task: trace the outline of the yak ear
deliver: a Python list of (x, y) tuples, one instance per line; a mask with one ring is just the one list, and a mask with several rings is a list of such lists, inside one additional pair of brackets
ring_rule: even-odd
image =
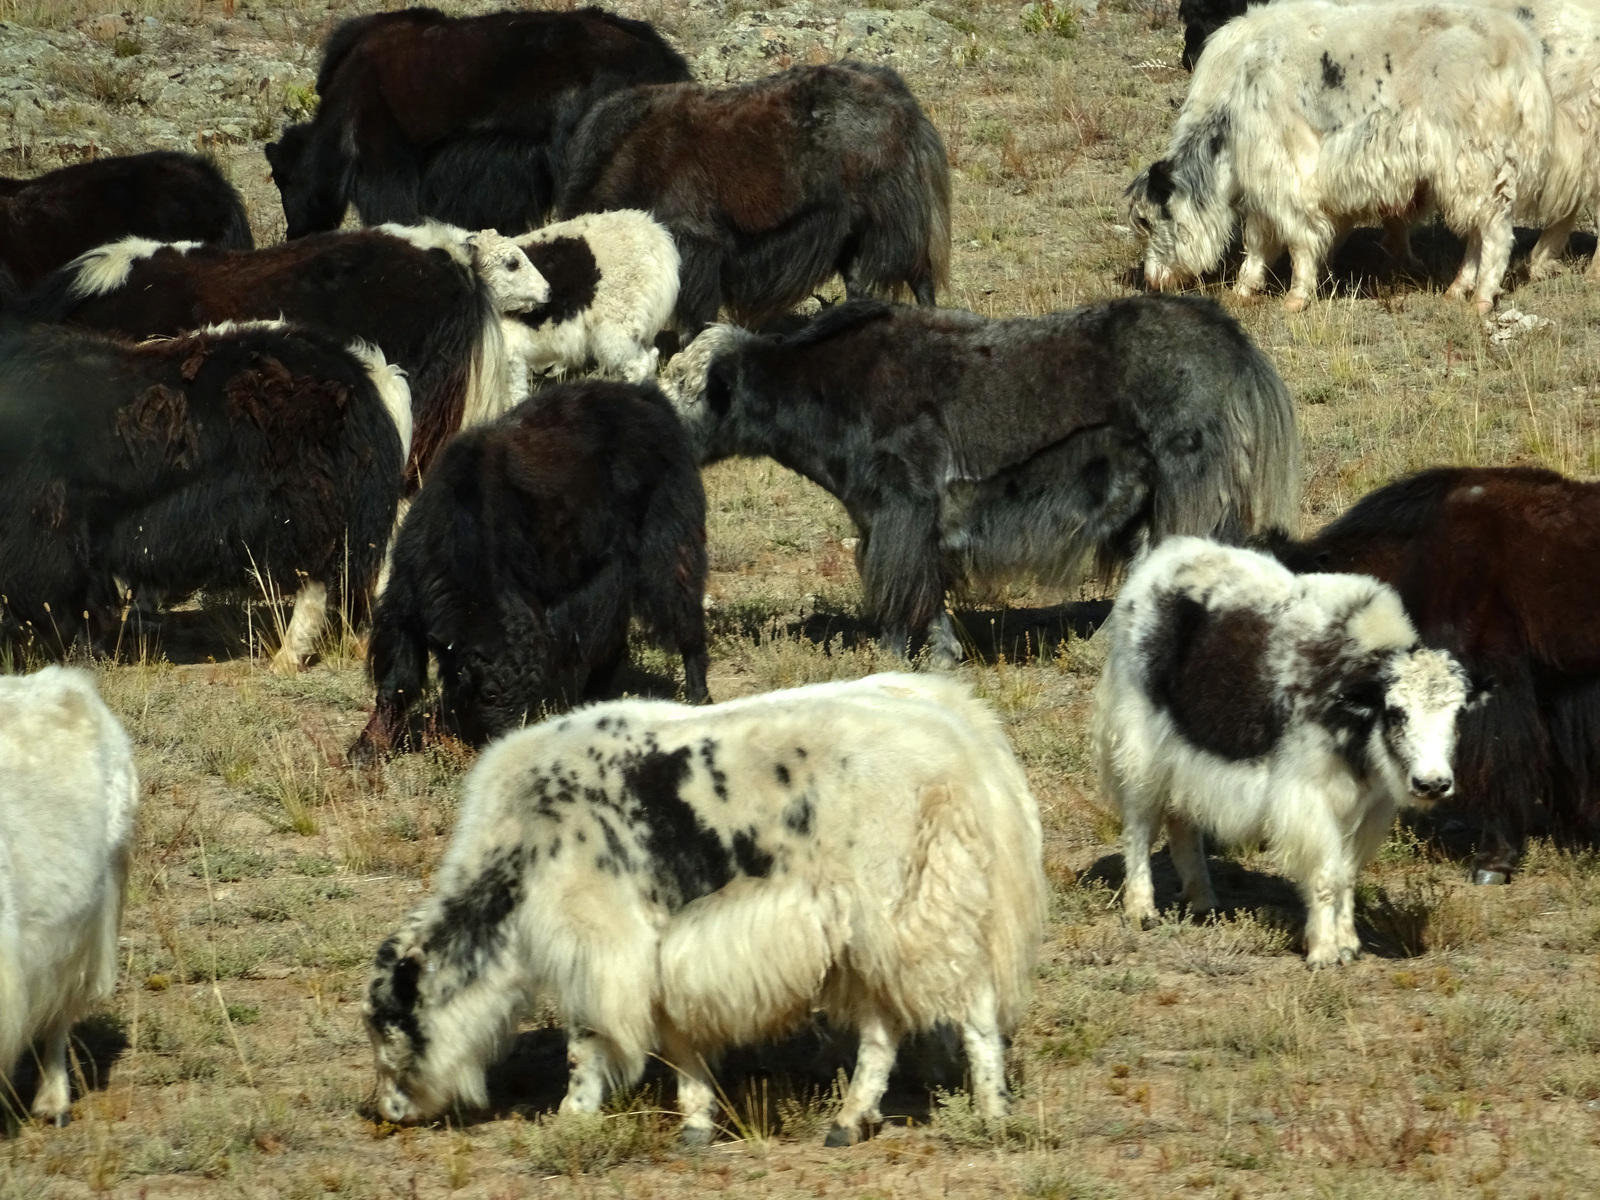
[(704, 392), (705, 402), (709, 410), (719, 419), (724, 418), (731, 407), (736, 380), (737, 366), (723, 358), (715, 358), (707, 369)]

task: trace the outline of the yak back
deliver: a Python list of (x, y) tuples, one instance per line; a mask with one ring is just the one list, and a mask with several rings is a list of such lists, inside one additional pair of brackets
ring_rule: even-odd
[(1298, 543), (1279, 538), (1265, 546), (1295, 571), (1340, 571), (1373, 575), (1396, 588), (1423, 637), (1479, 667), (1503, 672), (1521, 670), (1514, 665), (1529, 656), (1543, 669), (1570, 676), (1600, 673), (1600, 622), (1594, 619), (1594, 596), (1600, 593), (1600, 484), (1579, 483), (1543, 468), (1437, 468), (1413, 474), (1368, 495), (1312, 539)]
[(890, 437), (921, 420), (935, 421), (951, 447), (956, 471), (969, 478), (988, 477), (1086, 429), (1114, 425), (1147, 439), (1186, 438), (1225, 419), (1217, 399), (1258, 354), (1236, 323), (1211, 301), (1186, 297), (1138, 296), (1037, 317), (991, 319), (958, 309), (932, 309), (854, 300), (828, 310), (798, 334), (750, 342), (736, 351), (742, 400), (779, 408), (799, 403), (819, 407), (829, 420), (850, 423), (866, 418), (876, 439)]
[(503, 12), (453, 19), (433, 9), (420, 8), (355, 18), (340, 25), (327, 40), (317, 86), (324, 105), (343, 106), (379, 94), (403, 138), (415, 146), (427, 146), (460, 132), (509, 131), (542, 140), (578, 119), (588, 102), (554, 103), (559, 97), (585, 95), (590, 99), (630, 83), (683, 81), (691, 78), (687, 63), (650, 24), (590, 8), (569, 12)]

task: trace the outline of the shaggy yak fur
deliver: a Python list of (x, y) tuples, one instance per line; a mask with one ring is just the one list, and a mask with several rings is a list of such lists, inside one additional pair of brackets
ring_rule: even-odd
[(568, 1031), (570, 1078), (562, 1112), (598, 1112), (608, 1089), (633, 1087), (653, 1052), (677, 1069), (684, 1143), (703, 1146), (714, 1134), (712, 1065), (723, 1048), (784, 1035), (819, 1013), (860, 1033), (859, 1061), (827, 1145), (848, 1145), (870, 1134), (901, 1036), (948, 1021), (963, 1032), (977, 1113), (996, 1120), (1007, 1112), (1002, 1036), (1022, 1017), (1041, 940), (1046, 894), (1037, 803), (994, 715), (954, 680), (924, 675), (882, 675), (765, 694), (704, 709), (632, 699), (598, 706), (509, 735), (484, 754), (466, 783), (459, 821), (429, 897), (379, 949), (364, 1011), (376, 1058), (378, 1110), (389, 1121), (412, 1122), (487, 1101), (483, 1069), (504, 1045), (530, 997), (550, 993)]
[(265, 321), (134, 345), (71, 328), (42, 326), (0, 333), (0, 624), (0, 633), (55, 649), (84, 629), (94, 639), (114, 627), (120, 603), (114, 579), (134, 590), (181, 596), (203, 589), (296, 594), (295, 614), (274, 665), (295, 670), (323, 627), (329, 590), (362, 620), (398, 505), (411, 423), (405, 379), (372, 348)]
[(457, 19), (425, 7), (347, 19), (327, 40), (317, 81), (320, 103), (313, 121), (291, 127), (264, 149), (282, 197), (289, 239), (337, 228), (352, 200), (366, 225), (393, 221), (412, 225), (427, 215), (469, 228), (493, 228), (510, 235), (541, 224), (556, 193), (564, 145), (581, 117), (599, 98), (631, 84), (687, 81), (689, 67), (649, 24), (589, 8), (571, 12), (510, 11)]
[(574, 134), (559, 209), (562, 215), (625, 208), (647, 209), (671, 232), (682, 259), (677, 315), (681, 332), (692, 337), (726, 306), (739, 323), (756, 324), (791, 308), (837, 272), (852, 298), (905, 285), (922, 305), (931, 305), (947, 280), (950, 249), (950, 182), (945, 150), (938, 133), (898, 75), (888, 68), (845, 62), (799, 68), (717, 92), (690, 84), (632, 88), (597, 104)]
[(691, 701), (706, 701), (704, 494), (695, 461), (679, 422), (655, 387), (595, 381), (549, 387), (490, 426), (462, 433), (447, 447), (404, 518), (395, 547), (392, 572), (377, 607), (368, 656), (378, 696), (372, 719), (351, 751), (359, 761), (399, 744), (406, 711), (425, 691), (430, 651), (439, 660), (444, 716), (467, 741), (480, 742), (537, 719), (541, 706), (603, 696), (626, 658), (630, 617), (636, 617), (685, 659), (685, 693)]
[(1235, 288), (1242, 297), (1263, 291), (1268, 270), (1286, 245), (1293, 267), (1286, 307), (1297, 311), (1314, 297), (1321, 265), (1334, 241), (1353, 225), (1388, 221), (1400, 227), (1435, 207), (1450, 228), (1467, 239), (1466, 255), (1449, 295), (1475, 295), (1480, 312), (1491, 310), (1511, 254), (1514, 215), (1537, 221), (1568, 217), (1577, 195), (1558, 196), (1548, 177), (1554, 110), (1536, 39), (1510, 13), (1425, 4), (1353, 8), (1308, 1), (1253, 8), (1215, 34), (1197, 66), (1167, 153), (1130, 185), (1131, 219), (1145, 243), (1145, 279), (1158, 290), (1175, 287), (1217, 266), (1229, 244), (1237, 218), (1243, 218), (1245, 258)]
[(9, 1099), (17, 1095), (7, 1077), (37, 1039), (40, 1076), (32, 1107), (33, 1116), (65, 1125), (71, 1109), (66, 1039), (74, 1023), (113, 993), (119, 960), (118, 938), (139, 790), (129, 738), (96, 693), (92, 677), (86, 672), (50, 666), (32, 676), (0, 678), (0, 1087)]
[(1297, 517), (1300, 451), (1291, 398), (1269, 360), (1215, 303), (1187, 297), (1134, 297), (1041, 317), (992, 320), (966, 312), (851, 302), (830, 309), (799, 334), (762, 337), (724, 325), (708, 331), (669, 364), (665, 378), (705, 462), (736, 455), (768, 455), (825, 488), (845, 505), (861, 534), (856, 555), (869, 611), (881, 622), (885, 648), (905, 654), (933, 627), (935, 658), (952, 662), (961, 652), (944, 605), (947, 590), (1030, 574), (1066, 586), (1076, 581), (1091, 557), (1106, 571), (1127, 560), (1148, 540), (1176, 532), (1235, 538)]
[(1229, 844), (1266, 841), (1301, 888), (1307, 908), (1307, 963), (1313, 967), (1349, 962), (1362, 951), (1352, 915), (1355, 879), (1388, 835), (1397, 805), (1413, 798), (1429, 802), (1451, 794), (1457, 715), (1469, 699), (1469, 676), (1447, 652), (1422, 647), (1395, 591), (1375, 580), (1351, 575), (1295, 575), (1266, 555), (1192, 538), (1172, 538), (1134, 568), (1113, 607), (1106, 663), (1096, 693), (1091, 733), (1104, 795), (1123, 818), (1126, 914), (1147, 927), (1157, 919), (1150, 870), (1150, 844), (1163, 822), (1185, 899), (1196, 916), (1212, 913), (1217, 905), (1204, 858), (1204, 831)]
[[(1551, 155), (1539, 206), (1546, 220), (1542, 236), (1533, 249), (1528, 266), (1531, 281), (1555, 274), (1581, 210), (1600, 200), (1600, 91), (1593, 83), (1600, 75), (1600, 0), (1452, 0), (1470, 6), (1497, 10), (1512, 15), (1530, 30), (1540, 44), (1545, 78), (1551, 90), (1554, 109)], [(1183, 0), (1178, 11), (1185, 24), (1184, 65), (1190, 70), (1210, 34), (1246, 11), (1246, 0)], [(1408, 223), (1401, 221), (1390, 228), (1391, 250), (1403, 266), (1415, 263), (1410, 254)], [(1600, 281), (1599, 255), (1589, 263), (1588, 281)], [(1361, 4), (1396, 2), (1414, 6), (1419, 0), (1358, 0)]]
[(164, 241), (189, 240), (248, 250), (253, 244), (243, 199), (208, 159), (176, 152), (155, 152), (134, 156), (106, 158), (67, 167), (27, 180), (0, 178), (0, 309), (8, 306), (50, 272), (92, 247), (133, 235)]
[(646, 213), (631, 210), (583, 215), (517, 238), (516, 243), (551, 285), (549, 302), (528, 312), (508, 315), (504, 324), (513, 400), (526, 397), (530, 375), (583, 370), (591, 361), (602, 371), (636, 384), (655, 378), (659, 354), (653, 342), (671, 320), (678, 293), (679, 256), (670, 234)]
[(1465, 716), (1456, 767), (1459, 805), (1483, 825), (1478, 858), (1479, 879), (1497, 883), (1509, 877), (1528, 834), (1544, 834), (1591, 846), (1600, 838), (1600, 626), (1593, 603), (1600, 587), (1600, 484), (1580, 483), (1537, 468), (1462, 468), (1426, 470), (1371, 493), (1309, 542), (1271, 538), (1264, 546), (1296, 571), (1348, 571), (1377, 577), (1397, 589), (1424, 641), (1450, 651), (1490, 687), (1487, 703)]
[(505, 410), (508, 391), (499, 306), (488, 283), (475, 273), (458, 240), (441, 235), (442, 226), (322, 235), (251, 252), (152, 243), (133, 239), (95, 250), (50, 276), (18, 309), (27, 319), (74, 324), (133, 337), (174, 336), (201, 325), (223, 321), (279, 318), (379, 347), (388, 361), (408, 373), (415, 425), (409, 476), (418, 480), (442, 445), (463, 425), (484, 421)]

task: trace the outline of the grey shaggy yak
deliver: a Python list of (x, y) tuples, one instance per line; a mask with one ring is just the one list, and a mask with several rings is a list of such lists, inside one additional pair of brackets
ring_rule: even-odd
[(961, 652), (943, 600), (951, 588), (1027, 575), (1066, 586), (1076, 581), (1092, 558), (1104, 571), (1129, 560), (1141, 546), (1172, 532), (1235, 539), (1283, 521), (1297, 523), (1300, 449), (1290, 396), (1270, 362), (1222, 310), (1206, 299), (1138, 296), (1039, 317), (993, 320), (967, 312), (852, 302), (833, 308), (791, 337), (760, 336), (724, 325), (706, 332), (669, 366), (663, 378), (706, 462), (737, 455), (768, 455), (820, 485), (843, 502), (861, 533), (856, 555), (869, 611), (880, 621), (885, 648), (904, 654), (932, 631), (934, 659), (953, 662)]
[(558, 211), (561, 217), (621, 209), (646, 209), (671, 232), (682, 259), (676, 317), (681, 331), (692, 337), (726, 306), (737, 321), (754, 326), (791, 308), (837, 272), (852, 298), (906, 286), (921, 304), (931, 305), (948, 276), (950, 180), (943, 140), (900, 77), (889, 68), (844, 62), (797, 68), (719, 92), (688, 83), (633, 87), (598, 102), (573, 134)]

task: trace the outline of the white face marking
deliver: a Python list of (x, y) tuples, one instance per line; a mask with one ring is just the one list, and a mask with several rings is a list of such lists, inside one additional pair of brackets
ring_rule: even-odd
[(1449, 796), (1454, 788), (1452, 761), (1457, 738), (1457, 718), (1469, 695), (1468, 676), (1452, 656), (1441, 650), (1419, 649), (1393, 658), (1386, 673), (1384, 739), (1400, 766), (1406, 784), (1419, 799), (1434, 800)]

